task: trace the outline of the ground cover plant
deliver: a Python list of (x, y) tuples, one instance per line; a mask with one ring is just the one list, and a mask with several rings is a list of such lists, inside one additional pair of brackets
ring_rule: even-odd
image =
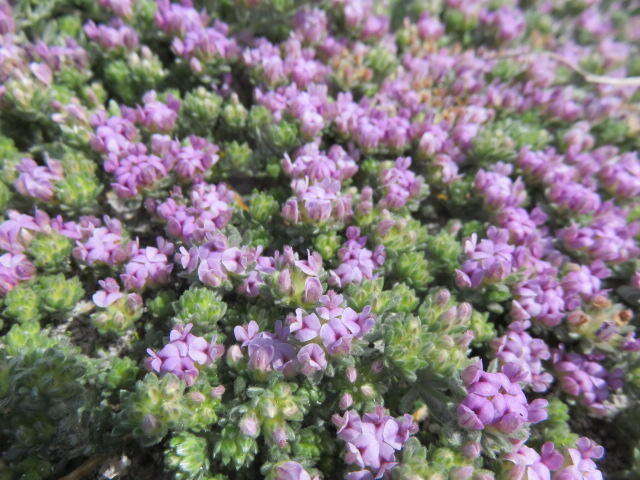
[(464, 479), (560, 480), (640, 478), (640, 339), (636, 338), (640, 292), (640, 3), (636, 0), (182, 0), (0, 0), (0, 480), (77, 479), (279, 480)]

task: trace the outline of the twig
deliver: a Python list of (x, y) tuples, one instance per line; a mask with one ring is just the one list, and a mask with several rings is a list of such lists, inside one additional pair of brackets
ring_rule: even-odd
[(552, 52), (542, 52), (546, 55), (571, 69), (583, 77), (585, 81), (592, 83), (607, 84), (617, 86), (640, 86), (640, 77), (626, 77), (620, 78), (590, 74), (560, 55)]
[(58, 479), (59, 480), (80, 480), (82, 479), (94, 471), (105, 459), (105, 455), (96, 455), (90, 458), (77, 468), (67, 475)]
[(518, 52), (508, 53), (491, 57), (489, 58), (498, 60), (503, 59), (519, 57), (529, 57), (537, 55), (545, 55), (559, 63), (567, 67), (584, 78), (586, 82), (590, 83), (605, 84), (624, 87), (636, 86), (640, 86), (640, 77), (636, 76), (619, 78), (592, 74), (587, 72), (564, 57), (556, 53), (547, 51), (541, 51), (539, 52)]

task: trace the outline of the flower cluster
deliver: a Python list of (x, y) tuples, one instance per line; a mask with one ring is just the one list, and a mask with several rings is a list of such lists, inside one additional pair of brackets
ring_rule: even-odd
[(349, 284), (360, 284), (364, 280), (370, 280), (376, 276), (375, 271), (379, 269), (383, 266), (385, 259), (385, 251), (383, 245), (379, 245), (373, 252), (365, 247), (367, 239), (367, 236), (360, 236), (360, 228), (353, 226), (349, 226), (346, 231), (347, 240), (338, 251), (338, 257), (341, 263), (336, 270), (330, 272), (330, 283), (339, 287), (345, 286)]
[(411, 435), (417, 431), (417, 426), (409, 414), (395, 419), (386, 413), (383, 407), (378, 406), (374, 411), (361, 416), (355, 411), (349, 410), (342, 416), (336, 414), (332, 418), (332, 422), (338, 427), (338, 437), (346, 443), (345, 461), (348, 463), (362, 469), (348, 474), (345, 478), (350, 479), (378, 479), (383, 477), (387, 471), (394, 467), (396, 463), (395, 452), (401, 449)]
[(205, 366), (213, 362), (224, 354), (224, 346), (215, 343), (215, 337), (209, 343), (203, 338), (191, 334), (192, 324), (176, 326), (170, 333), (169, 343), (157, 352), (151, 349), (146, 350), (149, 356), (146, 362), (149, 369), (162, 374), (171, 373), (182, 379), (188, 385), (192, 385), (195, 381), (199, 374), (198, 365)]
[(638, 103), (640, 99), (640, 12), (636, 1), (332, 0), (317, 2), (290, 0), (0, 0), (0, 410), (0, 478), (68, 478), (89, 467), (99, 476), (130, 478), (313, 480), (342, 479), (565, 480), (636, 477), (640, 467), (640, 333), (640, 175)]
[(487, 428), (491, 428), (506, 434), (512, 434), (524, 426), (542, 421), (547, 418), (546, 408), (548, 403), (545, 399), (536, 399), (529, 403), (519, 384), (512, 379), (513, 374), (510, 363), (503, 367), (502, 372), (493, 373), (485, 372), (480, 363), (470, 366), (462, 372), (464, 382), (467, 388), (468, 394), (458, 407), (458, 422), (462, 427), (474, 430), (481, 430)]
[(624, 384), (623, 373), (620, 369), (609, 371), (598, 361), (604, 360), (602, 355), (594, 355), (585, 356), (577, 353), (567, 353), (561, 344), (561, 348), (553, 352), (553, 368), (558, 378), (561, 388), (568, 394), (580, 400), (583, 405), (597, 415), (605, 415), (610, 411), (605, 402), (609, 399), (611, 392), (620, 389)]

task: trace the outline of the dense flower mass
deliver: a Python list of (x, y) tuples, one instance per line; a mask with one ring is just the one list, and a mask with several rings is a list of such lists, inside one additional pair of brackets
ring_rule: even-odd
[(109, 478), (174, 478), (178, 480), (493, 480), (569, 480), (637, 477), (640, 470), (640, 337), (640, 2), (593, 0), (0, 0), (0, 479)]

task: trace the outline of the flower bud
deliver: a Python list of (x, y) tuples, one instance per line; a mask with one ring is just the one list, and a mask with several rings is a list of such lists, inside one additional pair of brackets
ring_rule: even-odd
[(243, 416), (239, 424), (239, 427), (243, 434), (253, 438), (255, 438), (259, 435), (260, 425), (258, 419), (254, 413), (249, 413)]
[(243, 354), (241, 349), (239, 345), (231, 345), (227, 350), (227, 356), (226, 354), (227, 362), (231, 365), (235, 365), (243, 359)]
[(474, 459), (479, 457), (481, 453), (482, 449), (480, 443), (476, 442), (469, 442), (462, 446), (462, 452), (465, 457), (469, 459)]
[(215, 399), (219, 399), (222, 398), (223, 394), (225, 393), (226, 389), (223, 385), (218, 385), (220, 386), (213, 387), (210, 392), (210, 396)]
[(437, 292), (435, 300), (435, 303), (440, 306), (444, 306), (445, 305), (450, 301), (451, 297), (451, 293), (446, 289), (442, 289)]
[(376, 392), (374, 387), (373, 386), (369, 384), (365, 384), (360, 387), (360, 390), (363, 395), (370, 398), (374, 396)]
[(349, 408), (353, 403), (353, 398), (351, 394), (347, 393), (346, 393), (341, 396), (339, 403), (339, 407), (341, 410), (345, 410)]
[(353, 384), (357, 379), (358, 376), (356, 368), (352, 366), (348, 366), (346, 370), (346, 376), (349, 382)]
[(207, 398), (200, 392), (190, 392), (187, 394), (187, 398), (193, 402), (197, 403), (201, 403), (205, 401)]
[(308, 304), (316, 304), (323, 292), (322, 285), (317, 277), (311, 277), (306, 280), (303, 301)]
[(158, 428), (159, 424), (156, 417), (152, 414), (146, 414), (143, 419), (141, 426), (142, 429), (145, 434), (151, 434)]
[(287, 433), (283, 427), (276, 427), (272, 434), (273, 439), (280, 448), (284, 448), (287, 445), (288, 441)]
[(291, 274), (289, 269), (283, 269), (278, 275), (278, 287), (281, 293), (286, 294), (291, 292), (292, 288), (292, 283)]

